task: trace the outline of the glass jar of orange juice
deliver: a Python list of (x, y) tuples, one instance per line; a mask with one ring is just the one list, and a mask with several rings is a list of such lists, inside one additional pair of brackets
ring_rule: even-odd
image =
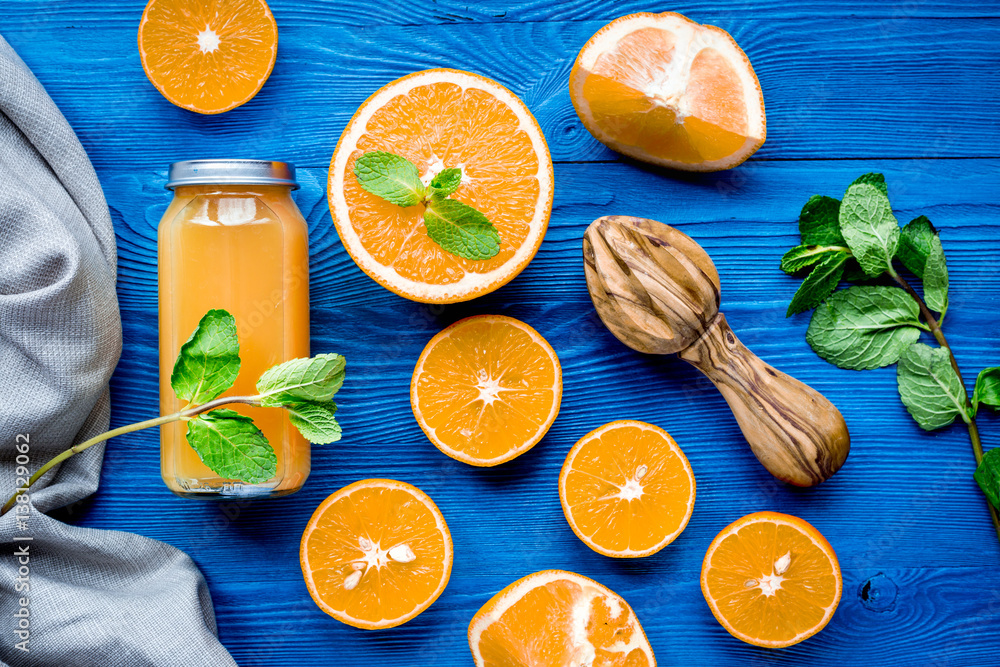
[[(309, 356), (308, 226), (290, 195), (297, 186), (294, 167), (289, 163), (252, 160), (196, 160), (171, 164), (167, 186), (175, 194), (158, 227), (160, 392), (161, 414), (175, 413), (183, 407), (170, 386), (171, 371), (180, 348), (209, 309), (226, 309), (236, 318), (242, 365), (234, 387), (222, 395), (256, 395), (255, 382), (265, 370), (284, 361)], [(181, 497), (280, 496), (300, 490), (310, 470), (310, 445), (290, 423), (283, 409), (233, 404), (225, 406), (252, 418), (274, 448), (277, 458), (277, 473), (271, 480), (253, 485), (220, 477), (204, 465), (186, 440), (186, 422), (180, 421), (161, 426), (161, 474), (168, 487)]]

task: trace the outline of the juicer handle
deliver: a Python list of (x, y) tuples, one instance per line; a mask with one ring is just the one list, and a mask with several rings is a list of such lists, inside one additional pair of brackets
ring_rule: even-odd
[(849, 453), (850, 437), (845, 421), (837, 408), (819, 392), (786, 374), (776, 370), (761, 360), (740, 342), (729, 326), (723, 314), (719, 313), (702, 336), (678, 356), (695, 366), (715, 384), (728, 403), (756, 457), (776, 477), (795, 486), (813, 486), (829, 478), (841, 467)]

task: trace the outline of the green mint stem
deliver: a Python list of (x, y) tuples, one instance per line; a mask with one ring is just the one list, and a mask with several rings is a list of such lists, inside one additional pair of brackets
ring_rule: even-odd
[(254, 396), (235, 396), (218, 398), (203, 404), (187, 408), (176, 413), (124, 426), (105, 432), (76, 445), (54, 457), (37, 470), (29, 479), (27, 485), (19, 488), (6, 502), (0, 510), (0, 516), (9, 511), (14, 505), (21, 494), (25, 492), (39, 479), (52, 468), (74, 455), (79, 453), (94, 445), (114, 437), (184, 419), (188, 419), (197, 415), (231, 403), (239, 403), (255, 405), (259, 404), (258, 397)]
[[(941, 347), (948, 351), (952, 366), (961, 383), (965, 396), (966, 409), (962, 414), (967, 426), (977, 466), (982, 462), (984, 454), (978, 427), (971, 409), (971, 402), (957, 361), (945, 337), (940, 325), (922, 299), (908, 282), (899, 275), (891, 266), (888, 271), (891, 276), (917, 303), (919, 308), (929, 327), (932, 334)], [(990, 512), (991, 519), (999, 540), (1000, 538), (1000, 517), (994, 507), (987, 501), (987, 506)]]

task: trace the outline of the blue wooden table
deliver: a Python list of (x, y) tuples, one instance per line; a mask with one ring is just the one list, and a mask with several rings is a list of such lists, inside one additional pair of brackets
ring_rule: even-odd
[[(946, 329), (967, 378), (1000, 360), (1000, 6), (968, 0), (687, 2), (492, 1), (273, 0), (280, 36), (277, 64), (269, 81), (251, 103), (221, 116), (199, 116), (171, 106), (145, 80), (135, 43), (142, 0), (2, 0), (0, 30), (40, 79), (78, 133), (103, 183), (117, 233), (124, 351), (112, 384), (114, 426), (149, 418), (157, 413), (155, 228), (170, 196), (163, 188), (168, 162), (193, 157), (267, 157), (297, 163), (303, 188), (295, 196), (311, 227), (312, 350), (346, 354), (350, 375), (339, 397), (345, 440), (314, 451), (312, 476), (299, 494), (269, 502), (213, 504), (174, 498), (159, 479), (157, 433), (144, 432), (110, 442), (99, 493), (62, 514), (80, 525), (132, 531), (173, 544), (193, 557), (209, 581), (223, 642), (241, 665), (468, 665), (466, 626), (476, 609), (502, 586), (537, 569), (565, 568), (590, 576), (618, 591), (634, 606), (661, 665), (989, 665), (1000, 656), (1000, 548), (972, 474), (974, 463), (967, 435), (959, 425), (931, 434), (920, 431), (898, 400), (894, 367), (862, 373), (837, 369), (816, 357), (804, 340), (809, 314), (784, 319), (785, 308), (798, 283), (777, 268), (783, 250), (797, 243), (797, 211), (814, 192), (839, 197), (857, 174), (883, 171), (900, 220), (926, 213), (941, 230), (951, 272), (952, 298)], [(403, 74), (437, 65), (467, 69), (501, 81), (527, 102), (546, 134), (555, 164), (555, 202), (547, 236), (534, 262), (509, 286), (469, 304), (433, 308), (403, 300), (378, 286), (353, 265), (333, 229), (325, 198), (326, 168), (340, 133), (357, 106), (378, 87)], [(581, 234), (591, 220), (609, 213), (662, 219), (690, 234), (709, 251), (721, 274), (724, 311), (743, 341), (764, 359), (824, 392), (842, 410), (853, 436), (852, 454), (841, 472), (817, 489), (800, 490), (776, 483), (752, 456), (721, 396), (687, 364), (631, 352), (605, 331), (588, 300), (581, 261)], [(759, 75), (768, 111), (768, 141), (752, 160), (736, 170), (713, 175), (674, 174), (625, 160), (597, 143), (582, 127), (570, 103), (566, 81), (578, 49), (613, 17), (641, 10), (672, 10), (728, 30), (747, 52)], [(309, 599), (298, 565), (299, 536), (313, 509), (332, 491), (367, 476), (413, 482), (433, 497), (451, 525), (456, 555), (450, 586), (428, 611), (401, 628), (378, 632), (357, 631), (328, 618)], [(527, 321), (553, 343), (563, 363), (565, 390), (561, 414), (542, 443), (513, 463), (477, 470), (446, 457), (425, 440), (407, 401), (410, 375), (420, 350), (434, 333), (462, 316), (498, 312)], [(700, 560), (716, 532), (742, 515), (765, 508), (802, 516), (824, 533), (838, 553), (844, 574), (844, 597), (830, 625), (817, 636), (786, 650), (758, 649), (735, 640), (714, 620), (699, 590)], [(623, 562), (595, 554), (573, 535), (561, 513), (556, 478), (567, 451), (580, 436), (609, 420), (646, 420), (670, 430), (687, 454), (699, 480), (693, 519), (679, 540), (652, 558)], [(1000, 444), (1000, 419), (989, 413), (981, 423), (987, 448)]]

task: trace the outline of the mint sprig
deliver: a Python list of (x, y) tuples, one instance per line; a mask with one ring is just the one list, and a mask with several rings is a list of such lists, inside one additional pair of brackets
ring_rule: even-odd
[(982, 461), (974, 473), (974, 478), (990, 502), (995, 507), (1000, 508), (1000, 447), (995, 447), (985, 454)]
[(919, 339), (920, 330), (927, 328), (919, 321), (919, 308), (907, 294), (898, 288), (878, 286), (867, 287), (855, 286), (845, 290), (837, 291), (816, 309), (806, 334), (807, 342), (820, 357), (840, 367), (855, 370), (868, 370), (896, 363), (905, 350)]
[(485, 260), (493, 257), (499, 252), (500, 238), (495, 226), (479, 211), (457, 200), (451, 199), (432, 200), (424, 214), (425, 225), (429, 237), (448, 252), (473, 260)]
[(501, 240), (497, 228), (482, 212), (458, 200), (449, 198), (460, 186), (463, 174), (460, 168), (454, 167), (444, 169), (435, 175), (426, 187), (421, 180), (416, 165), (404, 157), (383, 151), (365, 153), (355, 161), (354, 174), (362, 188), (371, 194), (402, 207), (424, 205), (424, 223), (428, 237), (449, 253), (471, 260), (487, 260), (499, 254)]
[(974, 411), (978, 410), (978, 406), (981, 404), (1000, 409), (1000, 367), (989, 367), (981, 371), (978, 376), (975, 384), (972, 402)]
[(925, 430), (934, 430), (951, 424), (957, 416), (968, 422), (970, 418), (966, 410), (965, 391), (960, 380), (951, 367), (949, 353), (946, 348), (935, 348), (922, 343), (917, 343), (910, 346), (899, 360), (897, 382), (902, 401), (913, 418)]
[[(795, 294), (787, 309), (786, 316), (802, 312), (814, 308), (821, 303), (829, 294), (835, 290), (844, 272), (844, 266), (850, 255), (844, 248), (833, 252), (823, 252), (819, 260), (811, 271)], [(787, 264), (798, 266), (806, 259), (809, 253), (801, 253), (796, 259), (783, 259), (782, 267), (784, 270)], [(828, 248), (828, 246), (799, 246), (799, 248)]]
[(294, 359), (269, 369), (262, 374), (256, 385), (262, 405), (270, 407), (281, 407), (303, 401), (323, 402), (330, 401), (344, 383), (346, 360), (340, 354), (321, 354), (314, 357)]
[(275, 475), (277, 464), (275, 451), (264, 435), (254, 424), (251, 418), (228, 409), (217, 409), (199, 415), (188, 422), (187, 440), (203, 462), (214, 472), (224, 478), (238, 479), (249, 484), (256, 484), (266, 481)]
[(215, 398), (233, 386), (240, 369), (239, 349), (235, 319), (225, 310), (209, 310), (201, 320), (189, 339), (182, 345), (171, 375), (171, 386), (177, 397), (191, 404), (199, 404)]
[(9, 498), (0, 511), (0, 515), (8, 511), (22, 494), (47, 472), (66, 459), (112, 437), (181, 420), (187, 422), (186, 440), (205, 465), (222, 478), (236, 480), (249, 484), (259, 484), (273, 478), (277, 471), (277, 458), (273, 447), (249, 417), (222, 406), (232, 403), (285, 409), (290, 421), (304, 437), (317, 444), (331, 443), (341, 439), (341, 428), (335, 418), (337, 406), (332, 399), (344, 382), (346, 360), (339, 354), (321, 354), (311, 358), (294, 359), (266, 370), (256, 383), (259, 394), (251, 396), (219, 396), (234, 386), (240, 366), (238, 333), (235, 318), (225, 310), (209, 310), (180, 350), (171, 375), (171, 385), (178, 397), (188, 403), (180, 411), (102, 433), (61, 453), (43, 465)]
[[(805, 337), (817, 355), (842, 368), (861, 370), (883, 367), (897, 362), (897, 386), (903, 404), (920, 427), (926, 430), (942, 428), (960, 418), (967, 425), (978, 467), (974, 475), (990, 502), (991, 518), (1000, 539), (1000, 447), (984, 455), (975, 416), (981, 404), (1000, 409), (1000, 366), (980, 372), (970, 399), (956, 360), (940, 325), (949, 305), (949, 278), (944, 249), (937, 229), (922, 215), (901, 228), (891, 209), (886, 182), (882, 174), (871, 173), (860, 176), (848, 188), (842, 201), (814, 194), (800, 212), (799, 229), (802, 242), (782, 256), (781, 269), (790, 274), (806, 273), (788, 308), (788, 316), (816, 306)], [(896, 261), (923, 282), (923, 296), (896, 270)], [(935, 348), (918, 340), (923, 332), (929, 332), (940, 346)], [(863, 283), (837, 292), (840, 280)]]
[(359, 182), (365, 190), (397, 205), (405, 207), (416, 205), (424, 199), (426, 192), (425, 186), (420, 179), (419, 172), (415, 164), (403, 157), (383, 151), (368, 152), (358, 158), (354, 167), (354, 172)]
[(316, 444), (328, 444), (340, 440), (341, 436), (341, 428), (334, 417), (338, 406), (332, 401), (303, 401), (285, 405), (290, 421), (305, 438)]
[(815, 195), (804, 205), (799, 217), (799, 229), (803, 245), (821, 245), (842, 246), (847, 245), (840, 230), (839, 220), (840, 200), (825, 196)]
[(460, 185), (462, 177), (462, 172), (460, 168), (448, 168), (437, 174), (431, 181), (428, 188), (432, 197), (446, 197), (454, 193)]
[(899, 244), (900, 231), (898, 222), (892, 212), (884, 180), (880, 175), (867, 174), (856, 180), (848, 189), (841, 203), (838, 219), (842, 235), (863, 270), (869, 277), (876, 277), (889, 270)]
[(896, 258), (902, 263), (904, 267), (919, 278), (924, 278), (924, 268), (930, 253), (932, 240), (938, 236), (938, 232), (926, 216), (919, 216), (907, 224), (901, 231), (899, 246), (897, 250)]

